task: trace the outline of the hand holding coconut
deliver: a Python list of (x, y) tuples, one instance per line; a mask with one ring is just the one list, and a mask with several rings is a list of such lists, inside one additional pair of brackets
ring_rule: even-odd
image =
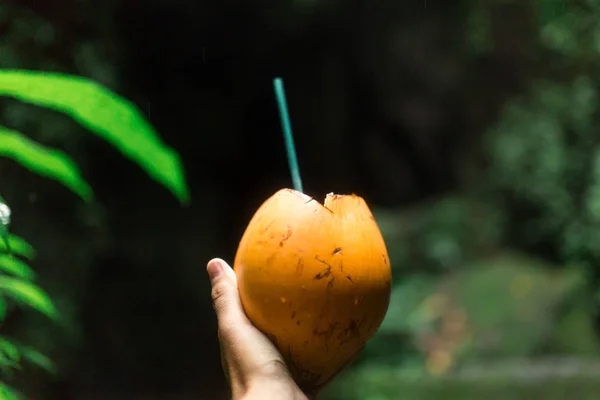
[(207, 269), (211, 280), (213, 304), (217, 315), (223, 367), (231, 387), (233, 399), (258, 400), (304, 400), (309, 399), (300, 389), (291, 377), (282, 356), (272, 342), (249, 321), (245, 314), (239, 298), (236, 275), (228, 264), (220, 259), (213, 259), (208, 264)]
[(239, 244), (234, 264), (235, 273), (223, 260), (215, 259), (208, 263), (208, 270), (213, 287), (212, 294), (217, 313), (224, 368), (229, 378), (234, 399), (307, 399), (329, 382), (358, 355), (380, 326), (388, 308), (391, 289), (391, 268), (383, 237), (365, 201), (357, 195), (328, 195), (322, 204), (303, 193), (281, 80), (275, 79), (275, 89), (278, 97), (289, 162), (295, 189), (282, 189), (265, 201), (252, 218)]

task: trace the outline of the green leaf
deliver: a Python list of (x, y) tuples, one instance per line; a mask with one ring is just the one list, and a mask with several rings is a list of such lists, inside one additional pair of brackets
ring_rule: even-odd
[(8, 306), (6, 301), (4, 298), (0, 297), (0, 324), (5, 319), (7, 311)]
[(33, 349), (28, 347), (20, 347), (20, 351), (22, 359), (27, 361), (34, 365), (39, 367), (52, 374), (57, 374), (57, 368), (55, 364), (48, 357)]
[(92, 81), (83, 78), (61, 74), (18, 70), (1, 70), (0, 75), (0, 95), (12, 97), (24, 102), (53, 109), (69, 115), (76, 121), (108, 142), (141, 167), (154, 179), (169, 189), (183, 203), (189, 203), (189, 193), (182, 164), (179, 155), (172, 149), (164, 144), (154, 129), (146, 120), (134, 104)]
[(8, 231), (6, 225), (0, 223), (0, 236), (2, 240), (0, 240), (0, 251), (7, 252), (9, 253), (12, 252), (12, 247), (10, 244)]
[(0, 270), (20, 278), (28, 280), (33, 280), (35, 277), (35, 273), (27, 264), (23, 262), (18, 259), (8, 255), (0, 255)]
[(5, 156), (14, 160), (31, 171), (40, 175), (56, 180), (60, 182), (84, 199), (89, 201), (93, 195), (92, 190), (82, 177), (76, 164), (63, 152), (45, 147), (29, 139), (20, 133), (0, 126), (0, 156)]
[[(18, 255), (26, 258), (31, 260), (31, 259), (35, 258), (35, 251), (33, 247), (23, 239), (15, 235), (8, 234), (8, 242), (10, 246), (11, 254)], [(0, 253), (4, 252), (8, 252), (8, 249), (3, 241), (0, 241)]]
[(4, 383), (0, 381), (0, 400), (21, 400), (21, 396), (18, 394), (19, 393), (8, 386)]
[(5, 354), (1, 353), (0, 354), (0, 369), (4, 372), (12, 370), (21, 370), (21, 365), (17, 362), (8, 358)]
[(18, 363), (21, 359), (19, 350), (16, 345), (15, 345), (10, 341), (4, 337), (0, 337), (0, 354), (1, 354), (11, 361)]
[(1, 276), (0, 279), (0, 294), (11, 297), (18, 302), (30, 306), (50, 318), (55, 319), (57, 318), (57, 311), (52, 302), (45, 292), (43, 291), (33, 283), (16, 278)]

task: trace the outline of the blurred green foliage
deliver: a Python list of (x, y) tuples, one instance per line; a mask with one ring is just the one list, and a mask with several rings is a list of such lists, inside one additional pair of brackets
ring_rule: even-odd
[[(185, 174), (177, 153), (165, 145), (134, 105), (93, 82), (79, 77), (14, 70), (0, 71), (0, 95), (13, 97), (24, 102), (53, 109), (69, 115), (92, 132), (96, 133), (141, 167), (156, 181), (169, 189), (183, 203), (189, 202), (189, 192), (185, 179)], [(34, 282), (35, 273), (25, 262), (34, 255), (32, 246), (16, 236), (9, 234), (10, 208), (0, 196), (0, 204), (3, 212), (0, 224), (0, 282), (0, 325), (4, 320), (12, 306), (27, 306), (54, 320), (60, 319), (59, 313), (46, 293)], [(0, 156), (12, 158), (30, 171), (58, 181), (86, 200), (92, 200), (92, 190), (81, 174), (75, 162), (66, 154), (40, 145), (18, 132), (0, 126)], [(56, 367), (48, 357), (33, 349), (0, 336), (0, 374), (3, 380), (10, 379), (15, 371), (20, 370), (23, 361), (56, 374)], [(21, 396), (0, 380), (0, 399), (17, 399)]]
[(0, 154), (14, 159), (21, 165), (38, 174), (46, 177), (53, 178), (62, 183), (85, 200), (89, 200), (92, 195), (92, 190), (82, 176), (76, 164), (71, 160), (69, 156), (60, 151), (47, 148), (29, 139), (20, 133), (9, 129), (0, 127)]
[[(549, 360), (544, 364), (515, 363), (497, 367), (483, 366), (476, 372), (441, 378), (424, 376), (409, 368), (395, 370), (371, 364), (370, 368), (352, 372), (341, 377), (334, 387), (329, 388), (321, 397), (325, 400), (337, 399), (360, 400), (425, 400), (450, 399), (527, 400), (540, 397), (546, 400), (560, 400), (572, 398), (583, 400), (592, 400), (597, 398), (597, 394), (600, 390), (600, 384), (596, 376), (598, 372), (599, 365), (584, 362), (580, 364), (568, 363), (563, 360)], [(546, 369), (556, 369), (556, 362), (565, 364), (579, 372), (575, 374), (559, 374), (552, 376), (539, 376), (539, 371)], [(586, 373), (587, 370), (593, 370), (596, 375)]]
[[(595, 318), (600, 304), (591, 300), (600, 289), (600, 143), (600, 112), (598, 94), (600, 82), (600, 3), (593, 1), (570, 2), (546, 0), (531, 3), (534, 7), (537, 54), (528, 54), (537, 66), (534, 78), (504, 105), (495, 123), (485, 133), (482, 144), (485, 158), (474, 180), (471, 173), (464, 181), (469, 182), (450, 195), (411, 210), (395, 211), (378, 210), (375, 214), (387, 242), (394, 271), (394, 286), (389, 311), (378, 335), (368, 344), (363, 357), (328, 389), (325, 399), (454, 399), (597, 398), (600, 369), (600, 342)], [(498, 2), (475, 1), (472, 6), (467, 47), (474, 56), (494, 52), (491, 15)], [(539, 360), (539, 365), (502, 367), (509, 360)]]
[[(189, 191), (186, 183), (184, 170), (178, 155), (174, 150), (165, 145), (152, 127), (133, 104), (92, 81), (79, 77), (60, 74), (15, 70), (0, 70), (0, 96), (12, 97), (23, 102), (56, 110), (68, 115), (90, 131), (98, 135), (140, 166), (156, 181), (169, 189), (184, 203), (189, 202)], [(91, 194), (91, 189), (80, 176), (76, 166), (65, 154), (49, 151), (29, 143), (16, 132), (3, 129), (0, 133), (3, 144), (0, 148), (0, 154), (14, 158), (25, 166), (45, 175), (49, 174), (87, 200)]]
[[(35, 283), (35, 273), (26, 263), (33, 258), (33, 250), (31, 246), (18, 237), (4, 233), (4, 237), (8, 246), (4, 244), (0, 246), (0, 325), (14, 306), (26, 306), (33, 309), (54, 320), (60, 317), (53, 303), (46, 293)], [(11, 378), (14, 372), (20, 370), (23, 361), (43, 368), (50, 372), (55, 372), (55, 366), (48, 358), (31, 348), (17, 343), (3, 336), (0, 336), (0, 374), (3, 380)], [(0, 394), (5, 396), (1, 398), (14, 399), (19, 398), (17, 393), (6, 386), (4, 382), (0, 381)]]
[(600, 255), (600, 244), (596, 240), (600, 219), (600, 148), (595, 140), (597, 125), (597, 93), (591, 78), (579, 77), (571, 83), (561, 85), (549, 82), (540, 82), (533, 85), (531, 93), (508, 104), (499, 122), (487, 135), (486, 143), (491, 163), (488, 174), (489, 197), (502, 200), (508, 206), (503, 210), (505, 214), (515, 215), (514, 209), (519, 208), (530, 211), (533, 216), (526, 221), (514, 221), (512, 229), (523, 246), (549, 240), (555, 245), (560, 259), (566, 261), (575, 258), (597, 260)]

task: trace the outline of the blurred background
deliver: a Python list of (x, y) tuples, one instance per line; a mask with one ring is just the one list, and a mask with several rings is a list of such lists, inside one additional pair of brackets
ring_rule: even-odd
[(66, 0), (51, 2), (4, 0), (0, 5), (0, 67), (56, 72), (89, 78), (134, 103), (167, 145), (180, 153), (192, 201), (186, 206), (112, 146), (65, 114), (8, 97), (0, 97), (0, 123), (41, 145), (61, 150), (76, 162), (96, 196), (87, 203), (59, 182), (36, 174), (10, 157), (0, 157), (0, 192), (12, 211), (11, 231), (35, 247), (36, 284), (50, 296), (61, 318), (59, 323), (28, 307), (10, 307), (0, 326), (2, 338), (30, 345), (54, 363), (50, 371), (24, 359), (19, 370), (3, 365), (1, 379), (28, 399), (226, 399), (229, 395), (220, 364), (215, 322), (205, 264), (213, 256), (231, 261), (246, 224), (260, 203), (280, 188), (291, 186), (271, 80), (276, 75), (284, 78), (306, 194), (322, 199), (327, 192), (357, 193), (368, 201), (385, 236), (394, 272), (393, 294), (386, 320), (357, 363), (343, 373), (322, 395), (328, 400), (527, 399), (596, 399), (600, 394), (600, 24), (600, 3), (594, 0), (384, 0), (292, 0), (288, 1)]

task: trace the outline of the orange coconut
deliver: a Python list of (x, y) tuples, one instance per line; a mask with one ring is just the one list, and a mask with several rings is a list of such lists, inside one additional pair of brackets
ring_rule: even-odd
[(268, 335), (282, 353), (296, 381), (304, 388), (316, 388), (329, 380), (355, 356), (378, 329), (388, 308), (391, 288), (391, 270), (387, 250), (379, 229), (365, 201), (357, 195), (327, 195), (323, 205), (303, 193), (290, 189), (282, 189), (262, 204), (251, 220), (240, 242), (234, 264), (242, 304), (250, 320), (263, 332)]

